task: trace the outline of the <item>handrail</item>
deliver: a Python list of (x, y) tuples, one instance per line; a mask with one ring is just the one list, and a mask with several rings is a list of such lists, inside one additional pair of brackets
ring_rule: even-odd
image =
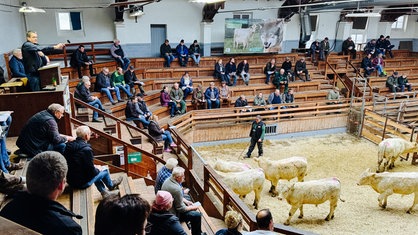
[[(356, 78), (359, 77), (364, 80), (368, 80), (364, 78), (363, 75), (362, 76), (358, 68), (355, 67), (349, 59), (347, 62), (352, 68), (353, 68), (356, 73)], [(367, 86), (369, 89), (370, 94), (368, 95), (372, 96), (373, 92), (369, 82), (367, 82)]]
[(103, 111), (80, 100), (74, 97), (74, 96), (71, 92), (70, 94), (70, 101), (72, 106), (71, 109), (72, 113), (72, 117), (76, 117), (75, 112), (76, 109), (75, 105), (76, 103), (82, 106), (86, 107), (95, 111), (107, 118), (111, 119), (116, 122), (116, 131), (118, 134), (119, 138), (121, 138), (120, 135), (120, 126), (121, 124), (125, 126), (133, 129), (137, 131), (146, 136), (153, 146), (153, 150), (155, 154), (158, 146), (158, 142), (148, 133), (142, 130), (135, 126), (131, 125), (131, 124)]
[[(128, 148), (138, 152), (140, 152), (146, 156), (151, 157), (152, 159), (162, 163), (163, 164), (165, 164), (165, 161), (157, 156), (153, 155), (153, 154), (139, 148), (113, 136), (106, 133), (94, 127), (90, 126), (89, 127), (92, 132), (93, 133), (98, 134), (103, 137), (123, 146), (124, 148), (124, 168), (119, 167), (100, 160), (101, 159), (95, 159), (95, 160), (107, 165), (111, 165), (113, 169), (127, 173), (129, 176), (133, 176), (136, 178), (144, 178), (148, 183), (149, 184), (153, 184), (156, 183), (152, 180), (146, 177), (146, 175), (142, 175), (129, 171), (128, 156)], [(85, 123), (81, 122), (75, 118), (74, 117), (70, 117), (70, 121), (71, 123), (79, 126), (86, 125)]]

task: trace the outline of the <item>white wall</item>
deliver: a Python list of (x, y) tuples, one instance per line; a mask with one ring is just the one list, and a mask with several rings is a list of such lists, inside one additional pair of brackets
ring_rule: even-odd
[[(6, 73), (5, 63), (3, 53), (10, 51), (21, 46), (25, 39), (24, 32), (23, 18), (21, 13), (19, 13), (17, 7), (12, 7), (1, 5), (0, 8), (0, 27), (3, 34), (0, 38), (1, 38), (0, 49), (1, 56), (0, 57), (0, 65)], [(0, 0), (0, 4), (19, 6), (19, 1), (15, 0)]]
[[(136, 23), (134, 18), (129, 17), (126, 11), (123, 23), (114, 23), (114, 8), (105, 8), (112, 0), (57, 0), (53, 1), (47, 0), (27, 0), (28, 5), (39, 7), (56, 8), (47, 10), (47, 14), (32, 14), (27, 16), (28, 29), (38, 31), (40, 44), (53, 44), (59, 42), (64, 42), (68, 39), (72, 42), (101, 41), (119, 38), (126, 47), (128, 56), (147, 56), (151, 42), (150, 35), (150, 24), (167, 24), (167, 37), (173, 46), (177, 45), (180, 39), (184, 39), (188, 45), (195, 39), (207, 42), (208, 38), (203, 38), (206, 33), (211, 39), (209, 45), (223, 45), (224, 36), (225, 18), (232, 18), (233, 12), (222, 13), (222, 11), (233, 11), (252, 12), (254, 19), (263, 19), (276, 18), (278, 10), (283, 1), (269, 0), (227, 0), (224, 9), (220, 9), (210, 26), (210, 35), (205, 31), (201, 23), (203, 4), (190, 3), (186, 0), (166, 0), (144, 6), (145, 15), (138, 18)], [(326, 35), (332, 43), (334, 39), (337, 44), (346, 38), (346, 35), (350, 35), (352, 30), (347, 28), (337, 30), (337, 23), (339, 19), (339, 12), (320, 13), (316, 32), (312, 33), (312, 39), (322, 40)], [(56, 12), (69, 10), (59, 10), (58, 8), (70, 7), (79, 6), (84, 8), (79, 8), (83, 15), (84, 30), (81, 34), (57, 35)], [(9, 49), (21, 44), (24, 39), (22, 17), (15, 8), (12, 12), (0, 11), (0, 24), (16, 41), (9, 41), (0, 46)], [(293, 48), (298, 47), (300, 31), (300, 22), (299, 15), (297, 14), (292, 17), (290, 22), (286, 23), (284, 35), (284, 52), (289, 52)], [(410, 16), (409, 23), (406, 31), (391, 31), (390, 34), (394, 42), (401, 40), (414, 40), (418, 37), (417, 16)], [(378, 18), (372, 18), (369, 22), (368, 37), (376, 37), (388, 31), (385, 23), (378, 22)], [(0, 2), (11, 2), (19, 6), (18, 0), (0, 0)], [(8, 24), (9, 21), (17, 22), (17, 26)]]
[[(80, 1), (74, 0), (60, 0), (54, 1), (40, 0), (32, 1), (27, 1), (27, 5), (35, 6), (41, 8), (45, 8), (46, 12), (45, 14), (27, 14), (27, 25), (28, 30), (36, 31), (38, 34), (40, 44), (54, 44), (60, 42), (65, 42), (69, 40), (73, 43), (79, 42), (102, 41), (113, 40), (115, 35), (113, 30), (114, 10), (113, 8), (98, 8), (94, 7), (90, 8), (77, 8), (80, 4)], [(83, 30), (80, 32), (75, 32), (64, 34), (60, 34), (56, 31), (58, 30), (56, 14), (59, 12), (69, 12), (71, 11), (80, 11), (83, 19), (82, 26)], [(98, 3), (94, 0), (83, 0), (83, 5), (88, 6), (100, 6), (104, 4)], [(64, 9), (58, 9), (67, 7), (76, 7), (70, 10)], [(47, 9), (49, 8), (57, 8), (55, 9)]]

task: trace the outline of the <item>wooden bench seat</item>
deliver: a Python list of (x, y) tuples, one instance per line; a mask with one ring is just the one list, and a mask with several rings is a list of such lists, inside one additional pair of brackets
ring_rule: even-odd
[(71, 209), (75, 214), (83, 216), (83, 219), (79, 219), (73, 218), (82, 228), (83, 234), (94, 235), (94, 223), (95, 219), (94, 208), (93, 187), (92, 189), (93, 185), (85, 189), (72, 189), (71, 198)]

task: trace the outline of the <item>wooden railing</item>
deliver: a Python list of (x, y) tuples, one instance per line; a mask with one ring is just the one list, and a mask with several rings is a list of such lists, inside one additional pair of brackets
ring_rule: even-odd
[[(96, 63), (96, 56), (101, 55), (109, 55), (109, 59), (111, 57), (110, 52), (110, 48), (113, 43), (113, 41), (100, 41), (98, 42), (91, 42), (71, 43), (67, 43), (65, 47), (62, 49), (62, 53), (56, 53), (48, 55), (49, 59), (54, 59), (63, 60), (64, 62), (65, 67), (68, 67), (68, 59), (71, 55), (77, 49), (79, 45), (84, 45), (87, 55), (92, 57), (93, 62)], [(105, 45), (108, 44), (108, 47), (104, 48), (105, 47), (98, 47), (98, 45)], [(69, 51), (69, 49), (70, 48), (73, 50)]]

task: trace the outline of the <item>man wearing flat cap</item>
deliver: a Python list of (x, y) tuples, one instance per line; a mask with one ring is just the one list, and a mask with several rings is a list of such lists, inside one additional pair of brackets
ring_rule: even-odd
[(386, 83), (386, 87), (388, 87), (392, 93), (397, 93), (395, 92), (400, 91), (400, 88), (398, 86), (398, 77), (399, 75), (397, 71), (394, 71), (392, 75), (388, 77)]

